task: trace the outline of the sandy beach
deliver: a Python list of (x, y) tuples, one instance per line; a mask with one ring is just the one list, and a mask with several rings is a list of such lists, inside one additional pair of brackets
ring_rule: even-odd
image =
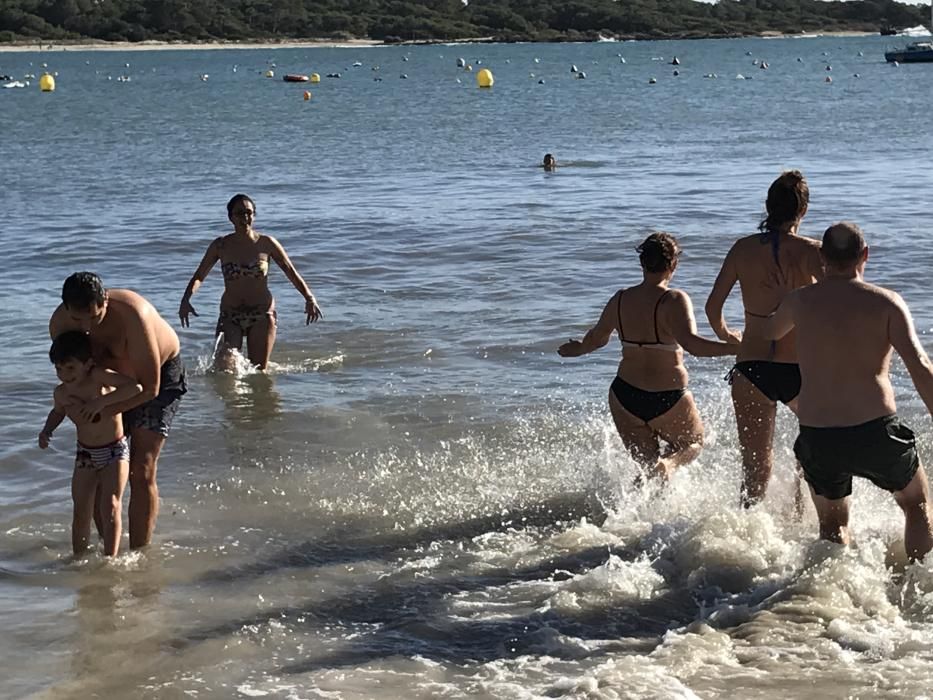
[[(192, 50), (255, 49), (334, 48), (356, 48), (388, 45), (381, 41), (369, 39), (353, 39), (341, 41), (309, 38), (276, 42), (244, 41), (192, 42), (169, 42), (152, 40), (139, 42), (108, 42), (100, 41), (78, 42), (41, 42), (0, 44), (0, 52), (28, 52), (41, 53), (71, 51), (157, 51)], [(772, 38), (809, 38), (825, 36), (844, 37), (873, 36), (875, 32), (836, 31), (812, 32), (797, 34), (788, 34), (775, 31), (767, 31), (757, 34), (750, 34), (749, 37)], [(476, 37), (468, 39), (445, 42), (419, 41), (401, 42), (402, 46), (432, 43), (490, 43), (493, 37)], [(620, 38), (619, 41), (630, 41), (632, 38)]]
[(331, 48), (356, 48), (385, 45), (381, 41), (362, 39), (339, 41), (307, 39), (278, 42), (211, 42), (207, 43), (147, 41), (139, 42), (83, 42), (67, 43), (43, 42), (0, 44), (0, 52), (28, 52), (43, 53), (69, 51), (159, 51), (186, 50), (258, 49)]

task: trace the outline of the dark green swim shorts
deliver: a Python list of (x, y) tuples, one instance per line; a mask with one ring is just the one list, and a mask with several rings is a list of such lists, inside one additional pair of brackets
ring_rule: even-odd
[(876, 419), (863, 424), (847, 427), (819, 428), (800, 426), (800, 433), (794, 445), (794, 452), (804, 471), (806, 480), (817, 494), (829, 499), (840, 499), (852, 494), (852, 476), (866, 478), (882, 489), (892, 492), (903, 490), (912, 479), (919, 465), (914, 432), (898, 420), (896, 414)]

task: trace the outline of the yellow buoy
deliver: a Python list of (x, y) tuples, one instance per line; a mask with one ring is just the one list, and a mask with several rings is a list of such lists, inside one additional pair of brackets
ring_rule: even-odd
[(265, 73), (265, 77), (269, 78), (273, 78), (274, 76), (275, 75), (273, 70), (269, 70)]
[(308, 101), (312, 98), (312, 93), (309, 91), (304, 91), (303, 96), (304, 101)]
[(313, 83), (319, 83), (321, 79), (321, 76), (317, 73), (312, 73), (310, 76), (310, 82)]
[(47, 73), (45, 73), (40, 77), (39, 82), (39, 87), (42, 92), (51, 92), (55, 90), (55, 80), (53, 76)]
[(492, 73), (489, 69), (485, 68), (476, 73), (476, 78), (478, 86), (482, 88), (491, 88), (494, 84), (494, 77)]

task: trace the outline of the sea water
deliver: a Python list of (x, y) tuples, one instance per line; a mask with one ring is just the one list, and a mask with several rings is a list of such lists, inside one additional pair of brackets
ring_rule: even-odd
[[(704, 453), (663, 489), (632, 486), (636, 471), (610, 423), (605, 397), (620, 354), (616, 343), (584, 359), (561, 360), (555, 347), (587, 330), (615, 289), (640, 280), (634, 247), (653, 229), (675, 233), (686, 249), (674, 282), (692, 294), (704, 334), (703, 303), (731, 241), (756, 230), (768, 185), (784, 168), (800, 168), (809, 178), (812, 202), (801, 232), (814, 237), (840, 218), (862, 224), (872, 245), (867, 277), (903, 294), (927, 346), (933, 315), (929, 294), (932, 69), (884, 64), (884, 38), (807, 39), (244, 50), (0, 54), (0, 72), (20, 76), (57, 71), (57, 91), (0, 90), (0, 184), (5, 262), (0, 283), (0, 476), (0, 697), (480, 698), (925, 697), (933, 674), (933, 562), (905, 566), (899, 553), (902, 519), (890, 496), (857, 482), (852, 505), (855, 548), (818, 543), (812, 505), (797, 522), (792, 508), (792, 416), (779, 410), (774, 480), (762, 507), (738, 509), (739, 459), (724, 359), (687, 361), (707, 433)], [(63, 425), (45, 453), (34, 445), (55, 387), (46, 323), (68, 273), (95, 270), (109, 286), (138, 289), (179, 329), (191, 385), (159, 464), (162, 507), (152, 548), (74, 562), (69, 545), (73, 429)], [(256, 199), (258, 230), (277, 236), (320, 300), (325, 319), (307, 328), (301, 298), (277, 270), (269, 278), (279, 313), (279, 333), (270, 372), (213, 373), (209, 369), (222, 278), (216, 269), (192, 301), (200, 315), (183, 331), (176, 317), (181, 294), (211, 239), (230, 230), (223, 205), (240, 190)], [(892, 368), (901, 413), (918, 432), (922, 458), (930, 462), (931, 423), (899, 362)], [(309, 87), (263, 77), (269, 71), (341, 75)], [(491, 91), (475, 87), (481, 66), (496, 75)], [(725, 309), (734, 326), (742, 321), (736, 294)], [(559, 160), (554, 174), (537, 167), (546, 151)]]

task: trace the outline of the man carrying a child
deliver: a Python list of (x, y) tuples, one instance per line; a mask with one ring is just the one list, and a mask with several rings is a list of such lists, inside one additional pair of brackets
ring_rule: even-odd
[(158, 513), (159, 499), (156, 477), (158, 459), (181, 399), (187, 390), (185, 370), (180, 354), (180, 344), (176, 333), (145, 298), (133, 291), (124, 289), (105, 289), (100, 278), (91, 272), (77, 272), (67, 278), (62, 289), (62, 302), (51, 317), (49, 331), (53, 340), (65, 331), (79, 330), (89, 334), (96, 364), (137, 380), (143, 393), (112, 407), (113, 412), (123, 412), (123, 422), (130, 439), (130, 459), (129, 480), (130, 488), (129, 523), (130, 548), (140, 548), (150, 543)]

